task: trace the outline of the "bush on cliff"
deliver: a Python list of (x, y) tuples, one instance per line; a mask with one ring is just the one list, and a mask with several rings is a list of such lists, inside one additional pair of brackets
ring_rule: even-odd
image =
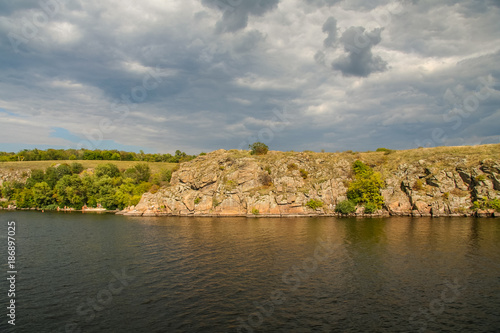
[(473, 202), (472, 210), (476, 210), (493, 209), (498, 212), (500, 212), (500, 199), (496, 199), (480, 198), (480, 199)]
[(381, 177), (380, 173), (373, 171), (369, 166), (358, 160), (354, 162), (353, 167), (354, 175), (355, 173), (354, 180), (349, 185), (347, 193), (347, 198), (356, 204), (371, 204), (378, 209), (382, 207), (384, 203), (384, 199), (380, 193), (380, 189), (384, 186), (384, 182)]
[(364, 206), (364, 213), (367, 214), (373, 214), (376, 210), (377, 212), (378, 208), (375, 204), (371, 203), (366, 203)]
[(251, 155), (266, 155), (269, 149), (267, 145), (261, 142), (256, 142), (248, 146), (251, 150)]
[(336, 205), (335, 211), (342, 214), (347, 214), (354, 213), (356, 210), (356, 204), (353, 202), (349, 200), (344, 200)]
[(311, 199), (305, 205), (314, 210), (323, 206), (323, 202), (319, 200)]

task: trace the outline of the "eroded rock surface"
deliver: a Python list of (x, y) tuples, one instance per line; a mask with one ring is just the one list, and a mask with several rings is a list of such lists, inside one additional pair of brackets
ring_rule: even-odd
[[(385, 201), (385, 207), (377, 215), (458, 216), (478, 214), (470, 208), (475, 200), (491, 200), (500, 198), (500, 161), (496, 159), (487, 159), (471, 165), (465, 156), (437, 156), (431, 160), (421, 159), (417, 156), (400, 161), (398, 156), (390, 157), (380, 153), (376, 155), (312, 153), (270, 152), (264, 156), (252, 156), (246, 151), (233, 151), (218, 150), (185, 163), (173, 174), (170, 186), (162, 188), (155, 194), (145, 193), (137, 206), (128, 208), (120, 213), (127, 215), (160, 216), (164, 215), (235, 216), (269, 215), (274, 216), (311, 215), (335, 215), (335, 206), (345, 199), (349, 183), (353, 178), (351, 167), (353, 161), (364, 156), (370, 157), (371, 166), (383, 175), (385, 186), (381, 191)], [(323, 206), (313, 210), (305, 204), (311, 199), (323, 201)], [(494, 216), (494, 211), (480, 212), (488, 216)], [(357, 214), (363, 214), (363, 210), (358, 209)]]

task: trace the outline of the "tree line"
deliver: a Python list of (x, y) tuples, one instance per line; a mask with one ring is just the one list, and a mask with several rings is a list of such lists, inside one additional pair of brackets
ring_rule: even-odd
[(40, 150), (35, 148), (31, 150), (25, 149), (16, 153), (12, 152), (0, 152), (0, 162), (13, 161), (33, 161), (56, 160), (99, 160), (134, 161), (157, 162), (161, 162), (178, 163), (188, 161), (196, 157), (196, 155), (189, 155), (177, 149), (175, 154), (144, 153), (141, 149), (140, 153), (114, 150), (99, 150), (77, 149), (54, 149)]
[(75, 162), (67, 165), (67, 163), (49, 167), (44, 170), (32, 170), (25, 183), (17, 181), (5, 182), (0, 187), (0, 206), (5, 208), (12, 204), (20, 208), (38, 208), (50, 210), (67, 207), (80, 209), (84, 206), (93, 207), (101, 207), (112, 210), (124, 208), (138, 203), (143, 193), (148, 191), (155, 192), (162, 186), (169, 183), (172, 175), (172, 170), (165, 169), (156, 174), (152, 174), (148, 163), (139, 163), (127, 170), (119, 170), (117, 166), (111, 163), (101, 164), (94, 169), (85, 170), (82, 164)]

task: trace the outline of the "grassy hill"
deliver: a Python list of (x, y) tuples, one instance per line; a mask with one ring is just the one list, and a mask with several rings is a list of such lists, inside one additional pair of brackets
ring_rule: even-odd
[(124, 170), (140, 163), (147, 163), (151, 169), (152, 174), (157, 173), (163, 170), (171, 170), (178, 165), (177, 163), (157, 162), (124, 161), (114, 161), (92, 160), (58, 160), (56, 161), (32, 161), (0, 162), (0, 174), (10, 171), (19, 170), (32, 170), (37, 169), (44, 170), (48, 167), (64, 163), (69, 164), (76, 162), (82, 164), (85, 169), (90, 168), (94, 168), (100, 164), (110, 163), (116, 165), (120, 170)]

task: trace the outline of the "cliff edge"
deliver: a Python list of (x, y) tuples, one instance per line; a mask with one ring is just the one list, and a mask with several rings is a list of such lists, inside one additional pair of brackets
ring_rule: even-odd
[[(448, 216), (499, 216), (487, 203), (500, 199), (500, 144), (476, 146), (424, 148), (401, 151), (389, 151), (358, 153), (273, 152), (260, 156), (250, 155), (249, 151), (235, 150), (218, 150), (185, 163), (173, 174), (170, 186), (162, 188), (156, 193), (145, 193), (138, 204), (124, 210), (119, 214), (141, 216), (258, 216), (282, 216), (339, 215), (334, 210), (338, 203), (345, 200), (348, 187), (353, 178), (352, 163), (359, 159), (382, 175), (385, 185), (380, 191), (384, 199), (384, 207), (373, 215)], [(306, 204), (312, 199), (322, 202), (322, 207), (312, 208)], [(365, 215), (362, 207), (358, 207), (355, 215)]]

